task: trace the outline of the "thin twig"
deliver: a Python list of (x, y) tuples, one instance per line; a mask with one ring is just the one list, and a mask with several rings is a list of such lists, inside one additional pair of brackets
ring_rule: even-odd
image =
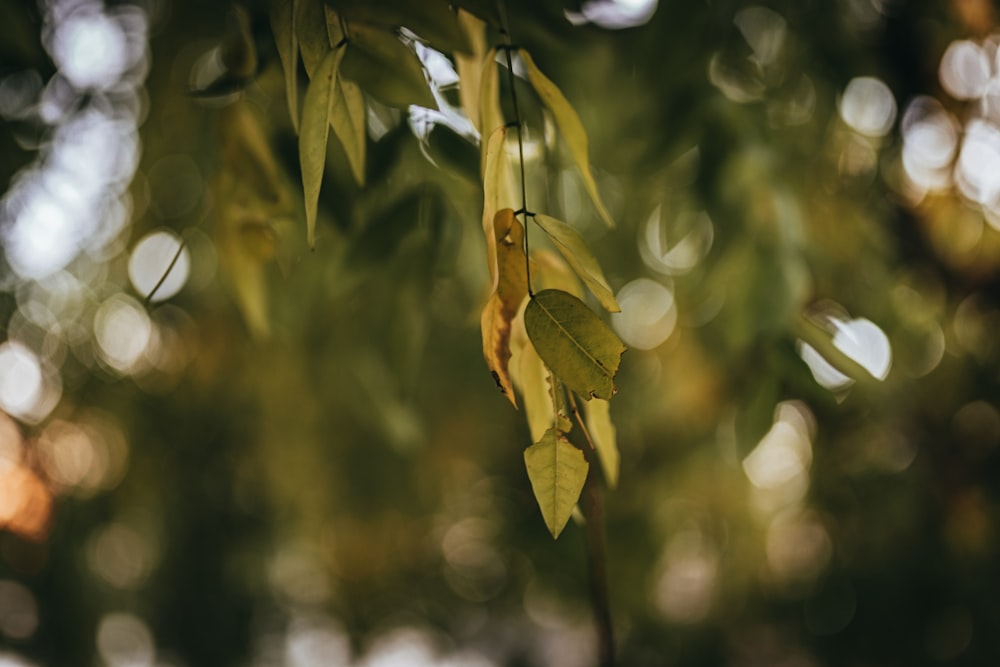
[(599, 661), (600, 667), (615, 667), (616, 663), (614, 634), (608, 589), (607, 560), (603, 490), (593, 453), (585, 452), (591, 464), (581, 499), (586, 520), (584, 525), (588, 559), (588, 570), (595, 627), (597, 633)]
[(521, 212), (523, 217), (524, 231), (524, 248), (526, 260), (526, 274), (528, 294), (533, 299), (534, 295), (532, 288), (530, 268), (528, 218), (530, 214), (527, 206), (526, 195), (526, 182), (523, 143), (523, 124), (520, 113), (516, 92), (516, 83), (511, 52), (515, 48), (511, 41), (505, 4), (504, 0), (499, 0), (498, 5), (501, 21), (500, 31), (504, 41), (503, 49), (505, 53), (507, 63), (511, 95), (517, 130), (522, 201)]
[(149, 305), (157, 291), (160, 289), (175, 266), (186, 246), (185, 238), (181, 235), (179, 244), (176, 252), (166, 269), (153, 287), (144, 299), (144, 304)]

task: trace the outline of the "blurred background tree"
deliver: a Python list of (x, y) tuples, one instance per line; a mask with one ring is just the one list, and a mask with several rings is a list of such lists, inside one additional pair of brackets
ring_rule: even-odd
[[(10, 2), (0, 3), (0, 239), (0, 666), (593, 665), (597, 658), (587, 598), (583, 529), (572, 523), (555, 543), (538, 514), (522, 462), (528, 427), (497, 393), (483, 362), (476, 319), (489, 290), (482, 243), (478, 135), (461, 122), (452, 57), (415, 45), (434, 93), (454, 107), (451, 114), (393, 108), (367, 95), (367, 185), (359, 187), (342, 147), (330, 142), (313, 253), (306, 244), (297, 147), (265, 6), (171, 0)], [(1000, 323), (1000, 96), (995, 7), (989, 2), (591, 0), (509, 0), (510, 33), (564, 91), (589, 131), (595, 176), (618, 228), (603, 227), (537, 101), (525, 93), (526, 161), (531, 199), (578, 227), (595, 250), (623, 309), (609, 321), (628, 346), (612, 407), (621, 453), (620, 485), (607, 499), (610, 592), (622, 665), (986, 665), (1000, 663), (998, 327)], [(233, 37), (250, 36), (257, 57), (233, 80)]]

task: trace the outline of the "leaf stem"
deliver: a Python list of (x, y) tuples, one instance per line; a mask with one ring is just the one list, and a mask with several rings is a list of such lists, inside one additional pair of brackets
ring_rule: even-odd
[(585, 423), (582, 418), (574, 395), (572, 391), (568, 391), (567, 394), (569, 404), (574, 416), (582, 431), (591, 449), (592, 450), (596, 451), (596, 447)]
[(526, 198), (526, 181), (523, 144), (523, 124), (520, 113), (516, 90), (516, 80), (512, 60), (511, 51), (515, 48), (511, 41), (505, 3), (504, 0), (498, 0), (498, 6), (501, 22), (500, 30), (504, 41), (503, 49), (505, 53), (507, 63), (511, 96), (514, 112), (517, 131), (522, 202), (521, 210), (524, 227), (524, 248), (526, 263), (526, 273), (528, 293), (530, 298), (535, 298), (532, 286), (530, 267), (528, 220), (529, 215)]

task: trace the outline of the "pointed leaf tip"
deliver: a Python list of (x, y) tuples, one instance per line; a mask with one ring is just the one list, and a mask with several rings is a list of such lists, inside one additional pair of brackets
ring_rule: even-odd
[(585, 398), (597, 397), (609, 400), (616, 391), (614, 382), (625, 347), (617, 336), (595, 313), (576, 297), (560, 290), (545, 290), (537, 294), (529, 301), (525, 310), (525, 326), (529, 337), (543, 361), (567, 387)]
[(582, 492), (590, 468), (581, 450), (572, 445), (557, 429), (549, 429), (539, 442), (526, 449), (524, 453), (525, 462), (532, 489), (546, 525), (555, 539), (565, 527)]

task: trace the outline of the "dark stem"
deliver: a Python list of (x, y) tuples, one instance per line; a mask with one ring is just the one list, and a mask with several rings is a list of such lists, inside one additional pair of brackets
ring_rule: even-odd
[(186, 245), (183, 235), (180, 239), (178, 248), (175, 254), (165, 270), (157, 282), (146, 296), (143, 302), (147, 305), (149, 304), (156, 293), (161, 287), (169, 275), (179, 259)]
[(586, 520), (585, 525), (585, 534), (588, 556), (588, 569), (591, 597), (598, 642), (599, 667), (615, 667), (615, 644), (607, 580), (607, 552), (606, 543), (603, 490), (594, 457), (587, 455), (592, 462), (581, 499)]
[(501, 32), (504, 42), (503, 49), (505, 53), (507, 63), (511, 95), (517, 131), (522, 202), (521, 210), (523, 219), (524, 231), (524, 249), (526, 260), (526, 278), (529, 297), (534, 298), (531, 281), (530, 266), (528, 217), (528, 210), (526, 198), (526, 181), (523, 150), (522, 122), (516, 92), (516, 80), (513, 69), (511, 51), (514, 47), (511, 42), (505, 4), (504, 0), (499, 0), (498, 5), (501, 21)]

